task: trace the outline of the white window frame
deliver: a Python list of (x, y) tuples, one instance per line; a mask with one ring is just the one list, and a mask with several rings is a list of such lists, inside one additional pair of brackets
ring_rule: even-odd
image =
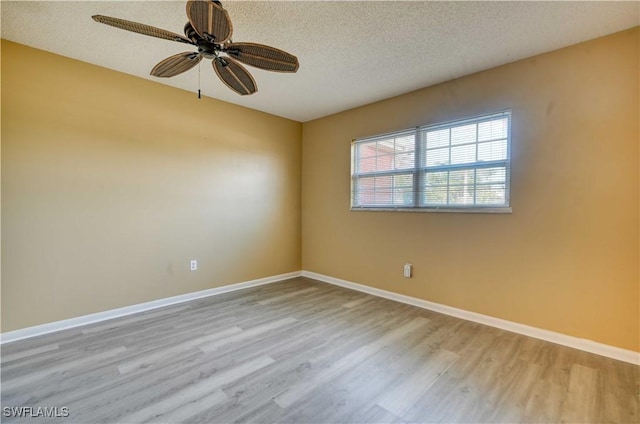
[[(408, 129), (374, 136), (355, 139), (351, 141), (351, 211), (398, 211), (421, 212), (452, 212), (475, 213), (511, 213), (510, 199), (511, 181), (511, 110), (504, 110), (478, 116)], [(508, 125), (506, 137), (507, 146), (506, 159), (490, 161), (477, 161), (477, 153), (478, 145), (488, 141), (478, 141), (477, 129), (475, 141), (469, 144), (476, 144), (476, 162), (462, 164), (430, 166), (420, 162), (424, 161), (425, 156), (423, 152), (427, 145), (425, 139), (427, 132), (442, 129), (447, 129), (499, 119), (507, 118)], [(475, 204), (470, 205), (450, 204), (443, 205), (427, 204), (421, 201), (427, 190), (423, 189), (425, 176), (429, 172), (464, 170), (474, 170), (474, 175), (478, 175), (476, 169), (505, 167), (505, 204)], [(358, 145), (377, 140), (386, 140), (401, 137), (409, 135), (414, 135), (414, 162), (411, 168), (393, 170), (362, 172), (358, 172)], [(357, 197), (358, 183), (362, 177), (404, 175), (411, 174), (413, 178), (413, 205), (367, 204), (356, 204)], [(474, 179), (474, 201), (479, 184)], [(447, 180), (447, 194), (452, 186)], [(451, 137), (449, 137), (449, 154), (451, 154)]]

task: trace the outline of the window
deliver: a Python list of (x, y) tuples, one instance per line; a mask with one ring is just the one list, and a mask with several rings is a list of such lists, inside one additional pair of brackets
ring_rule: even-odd
[(505, 111), (488, 115), (443, 124), (431, 125), (380, 136), (357, 139), (352, 142), (352, 176), (351, 209), (376, 209), (509, 212), (510, 170), (510, 134), (511, 112)]

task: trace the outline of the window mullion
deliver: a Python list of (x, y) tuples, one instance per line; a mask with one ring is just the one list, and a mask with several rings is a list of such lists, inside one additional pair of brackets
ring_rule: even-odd
[(511, 204), (510, 200), (511, 184), (511, 124), (512, 126), (511, 117), (511, 113), (507, 117), (507, 151), (505, 165), (505, 173), (506, 171), (505, 180), (505, 201), (507, 205)]
[(473, 204), (476, 205), (477, 203), (477, 186), (478, 188), (477, 181), (477, 168), (476, 168), (472, 171), (474, 171), (474, 175), (473, 192)]
[[(451, 155), (452, 147), (452, 132), (451, 128), (448, 128), (448, 164), (450, 167), (452, 159)], [(447, 171), (446, 200), (446, 205), (449, 205), (450, 183), (450, 173), (451, 172)]]
[[(479, 126), (477, 122), (475, 125), (475, 161), (476, 164), (478, 162), (479, 144)], [(474, 168), (473, 191), (473, 205), (477, 205), (477, 168)]]
[(360, 150), (357, 144), (353, 144), (353, 151), (352, 172), (352, 184), (351, 201), (351, 205), (356, 205), (360, 206), (361, 202), (360, 201), (359, 184), (359, 179), (357, 175), (360, 171), (359, 164), (360, 154)]
[(419, 207), (421, 204), (420, 198), (421, 198), (424, 185), (422, 168), (424, 168), (423, 151), (423, 142), (424, 132), (416, 129), (414, 151), (414, 168), (413, 172), (414, 176), (413, 181), (414, 186), (413, 189), (413, 207)]
[[(423, 171), (438, 172), (454, 171), (459, 170), (474, 169), (478, 169), (498, 167), (504, 167), (508, 164), (506, 160), (495, 160), (497, 161), (483, 162), (471, 163), (467, 163), (452, 165), (445, 165), (426, 167), (422, 169)], [(365, 173), (360, 175), (366, 175)]]

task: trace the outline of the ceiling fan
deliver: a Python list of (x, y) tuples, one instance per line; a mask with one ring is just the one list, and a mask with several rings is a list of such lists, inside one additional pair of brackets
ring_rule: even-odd
[(213, 69), (221, 80), (231, 89), (241, 95), (249, 95), (258, 91), (255, 81), (247, 69), (238, 62), (269, 71), (284, 72), (297, 72), (299, 65), (297, 57), (279, 49), (261, 44), (244, 42), (233, 43), (231, 39), (233, 27), (228, 13), (222, 6), (221, 1), (211, 0), (188, 0), (186, 6), (188, 20), (184, 28), (184, 36), (152, 26), (118, 18), (99, 15), (91, 16), (95, 21), (118, 28), (146, 35), (196, 46), (198, 52), (183, 52), (164, 59), (151, 70), (150, 74), (157, 77), (172, 77), (188, 70), (199, 64), (203, 58), (212, 59)]

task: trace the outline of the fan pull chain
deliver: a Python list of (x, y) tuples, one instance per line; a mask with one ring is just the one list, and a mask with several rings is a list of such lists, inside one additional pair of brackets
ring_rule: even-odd
[(201, 63), (198, 63), (198, 99), (201, 99), (201, 77), (200, 75)]

